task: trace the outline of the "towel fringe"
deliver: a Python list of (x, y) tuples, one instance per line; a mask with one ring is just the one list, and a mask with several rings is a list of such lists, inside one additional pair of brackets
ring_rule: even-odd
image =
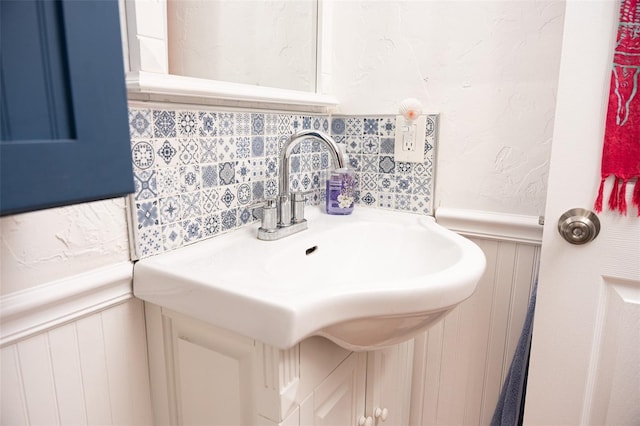
[[(609, 210), (617, 211), (621, 214), (626, 216), (628, 208), (627, 195), (627, 186), (630, 180), (631, 180), (634, 187), (631, 198), (631, 205), (637, 207), (637, 216), (640, 217), (640, 177), (635, 177), (631, 179), (624, 178), (620, 178), (614, 175), (613, 178), (613, 185), (609, 194), (608, 202), (607, 202)], [(600, 183), (597, 197), (594, 203), (594, 210), (599, 213), (603, 211), (604, 188), (607, 177), (603, 177)], [(635, 179), (635, 183), (633, 183), (633, 179)]]
[(640, 177), (638, 177), (635, 183), (632, 198), (632, 205), (636, 206), (638, 210), (637, 212), (637, 216), (640, 217)]
[(608, 206), (610, 210), (618, 210), (618, 206), (619, 186), (619, 180), (618, 178), (614, 176), (614, 181), (613, 186), (611, 190), (608, 202)]

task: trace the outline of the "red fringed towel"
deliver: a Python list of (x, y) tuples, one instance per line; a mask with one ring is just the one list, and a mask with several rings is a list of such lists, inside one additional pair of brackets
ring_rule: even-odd
[(595, 211), (602, 212), (604, 182), (611, 175), (615, 179), (608, 202), (609, 208), (626, 216), (627, 206), (627, 182), (636, 180), (631, 201), (638, 209), (638, 216), (640, 216), (640, 25), (640, 0), (623, 0), (620, 9), (620, 19), (614, 56), (604, 140), (600, 188), (595, 204)]

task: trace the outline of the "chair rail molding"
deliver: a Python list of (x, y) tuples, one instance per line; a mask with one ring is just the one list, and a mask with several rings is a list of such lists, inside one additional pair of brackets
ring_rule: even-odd
[(95, 269), (79, 274), (6, 295), (0, 298), (0, 348), (63, 324), (125, 302), (133, 297), (132, 288), (133, 262), (126, 261)]
[(519, 215), (457, 208), (439, 207), (435, 213), (437, 223), (449, 229), (468, 236), (495, 240), (508, 241), (541, 245), (543, 228), (540, 224), (540, 218), (536, 216)]

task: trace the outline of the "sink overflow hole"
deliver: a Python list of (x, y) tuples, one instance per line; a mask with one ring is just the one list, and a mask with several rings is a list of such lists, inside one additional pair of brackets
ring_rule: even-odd
[(318, 250), (318, 246), (314, 246), (305, 250), (305, 253), (307, 256), (317, 251)]

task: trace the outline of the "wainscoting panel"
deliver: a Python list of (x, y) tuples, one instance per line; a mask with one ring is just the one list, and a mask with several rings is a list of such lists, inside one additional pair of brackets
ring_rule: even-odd
[(152, 425), (143, 307), (142, 301), (131, 298), (127, 301), (7, 345), (0, 350), (1, 379), (0, 394), (0, 425), (76, 425), (89, 424), (112, 425)]
[[(440, 323), (418, 337), (415, 342), (414, 375), (411, 421), (411, 425), (482, 425), (489, 424), (516, 347), (526, 315), (530, 293), (536, 277), (542, 230), (541, 225), (537, 234), (533, 232), (537, 218), (518, 217), (516, 221), (496, 215), (496, 231), (492, 234), (490, 222), (485, 215), (479, 215), (482, 220), (482, 235), (472, 222), (461, 226), (455, 211), (457, 231), (469, 238), (481, 247), (487, 259), (487, 269), (473, 296), (461, 304)], [(448, 215), (437, 215), (439, 223), (448, 226)], [(505, 219), (515, 231), (505, 232)], [(527, 234), (526, 241), (521, 232), (524, 228)]]

